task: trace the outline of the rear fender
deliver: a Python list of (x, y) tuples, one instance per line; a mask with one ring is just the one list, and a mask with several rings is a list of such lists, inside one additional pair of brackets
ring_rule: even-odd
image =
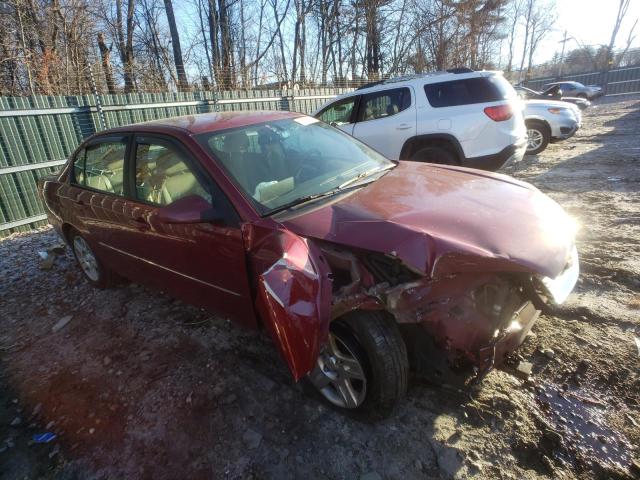
[(314, 366), (321, 346), (327, 342), (331, 312), (331, 297), (332, 285), (329, 268), (319, 249), (314, 243), (287, 230), (274, 230), (251, 226), (245, 229), (245, 243), (248, 248), (252, 267), (256, 281), (256, 308), (265, 327), (272, 337), (296, 381), (311, 371)]

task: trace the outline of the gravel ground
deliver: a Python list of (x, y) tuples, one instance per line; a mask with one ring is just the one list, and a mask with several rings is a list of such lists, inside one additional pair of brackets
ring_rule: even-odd
[[(406, 400), (391, 419), (371, 424), (352, 420), (324, 406), (293, 381), (268, 338), (245, 331), (194, 308), (134, 284), (106, 291), (93, 290), (81, 277), (69, 251), (58, 256), (51, 270), (43, 270), (37, 253), (59, 243), (51, 229), (0, 240), (0, 479), (214, 478), (328, 478), (332, 479), (503, 478), (637, 478), (640, 474), (640, 254), (640, 98), (623, 99), (599, 104), (586, 113), (583, 128), (575, 137), (507, 169), (507, 173), (534, 184), (560, 202), (579, 221), (578, 243), (582, 272), (576, 291), (555, 315), (543, 315), (512, 363), (491, 373), (474, 392), (462, 392), (413, 380)], [(530, 378), (520, 377), (514, 367), (523, 359), (534, 364)], [(34, 435), (50, 432), (57, 436), (50, 443), (34, 443)]]

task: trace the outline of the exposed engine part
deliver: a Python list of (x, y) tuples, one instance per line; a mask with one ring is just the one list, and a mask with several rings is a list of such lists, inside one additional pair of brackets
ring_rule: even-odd
[(434, 369), (444, 374), (473, 366), (479, 378), (502, 362), (506, 353), (514, 350), (524, 339), (540, 312), (529, 300), (530, 296), (520, 275), (470, 272), (452, 275), (436, 280), (417, 275), (406, 268), (396, 259), (381, 255), (356, 255), (323, 245), (322, 250), (338, 284), (334, 286), (331, 318), (335, 319), (349, 311), (357, 309), (384, 309), (392, 313), (405, 332), (413, 332), (407, 343), (416, 368), (425, 367), (425, 357), (441, 356), (448, 368), (440, 366)]

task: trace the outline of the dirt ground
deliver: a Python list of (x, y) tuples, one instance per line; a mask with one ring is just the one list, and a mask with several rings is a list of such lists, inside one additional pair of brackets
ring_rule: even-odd
[[(57, 258), (51, 270), (41, 270), (38, 252), (58, 243), (51, 229), (0, 241), (0, 479), (217, 478), (316, 478), (339, 479), (495, 478), (516, 479), (555, 478), (640, 478), (640, 98), (618, 97), (614, 102), (601, 101), (585, 115), (583, 127), (575, 137), (507, 169), (507, 173), (530, 182), (560, 202), (579, 222), (578, 243), (582, 272), (576, 291), (556, 314), (542, 316), (511, 365), (490, 373), (478, 389), (467, 393), (413, 379), (406, 399), (392, 418), (376, 423), (362, 423), (339, 414), (308, 396), (302, 386), (295, 384), (268, 338), (241, 329), (177, 301), (133, 284), (106, 291), (93, 290), (81, 277), (68, 251)], [(523, 379), (514, 368), (522, 359), (533, 363), (533, 375)], [(36, 443), (33, 436), (49, 432), (57, 437), (48, 443)]]

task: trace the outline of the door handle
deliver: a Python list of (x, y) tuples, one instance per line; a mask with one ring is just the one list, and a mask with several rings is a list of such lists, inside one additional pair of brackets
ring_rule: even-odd
[(397, 125), (396, 129), (401, 130), (405, 130), (413, 127), (412, 126), (412, 125), (408, 123), (402, 123), (398, 125)]

